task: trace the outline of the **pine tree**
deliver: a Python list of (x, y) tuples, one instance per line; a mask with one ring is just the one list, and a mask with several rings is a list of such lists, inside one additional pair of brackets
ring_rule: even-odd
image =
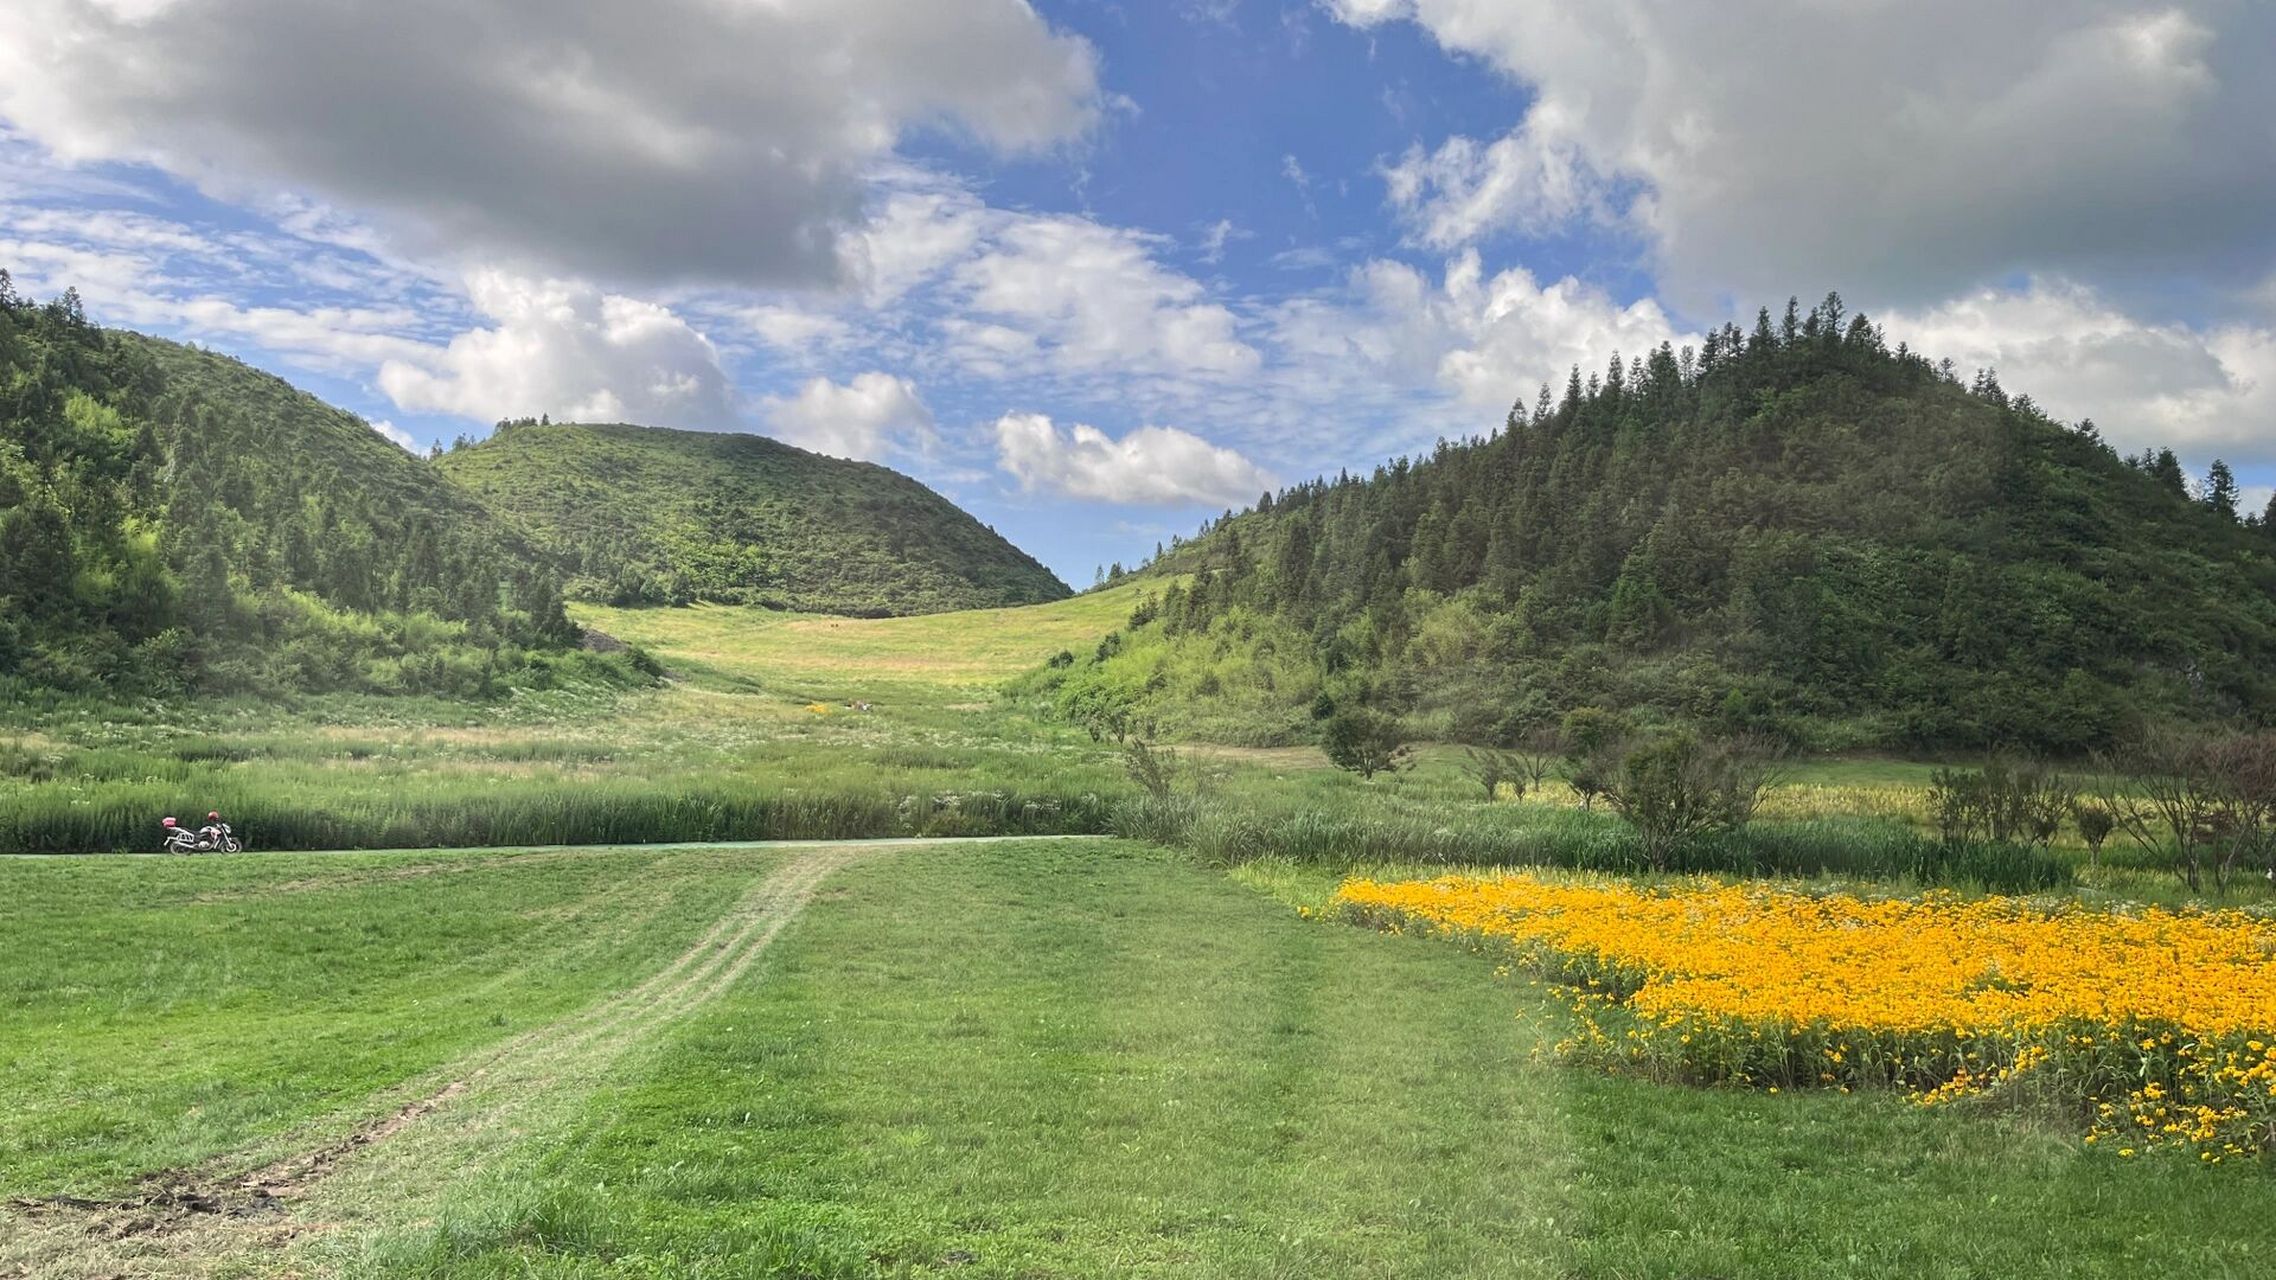
[(2232, 471), (2223, 459), (2215, 459), (2210, 466), (2204, 485), (2201, 500), (2208, 509), (2232, 521), (2238, 518), (2239, 489)]
[(2146, 469), (2162, 488), (2177, 499), (2187, 500), (2189, 496), (2187, 479), (2177, 458), (2170, 448), (2161, 448), (2150, 461)]

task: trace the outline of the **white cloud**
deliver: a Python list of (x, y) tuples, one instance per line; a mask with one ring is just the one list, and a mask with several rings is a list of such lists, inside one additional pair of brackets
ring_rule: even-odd
[(935, 419), (910, 380), (874, 371), (859, 374), (844, 386), (818, 376), (805, 384), (795, 396), (770, 398), (764, 407), (773, 435), (787, 443), (827, 455), (869, 461), (882, 461), (895, 447), (931, 442)]
[(1215, 445), (1184, 430), (1157, 426), (1140, 427), (1117, 440), (1094, 427), (1078, 424), (1062, 434), (1047, 415), (1011, 412), (995, 424), (999, 464), (1027, 490), (1122, 504), (1203, 504), (1229, 506), (1251, 502), (1272, 483), (1267, 474), (1235, 450)]
[(1236, 316), (1225, 306), (1208, 301), (1202, 284), (1153, 261), (1150, 237), (1076, 217), (1010, 216), (982, 252), (964, 263), (956, 275), (967, 308), (995, 325), (1032, 336), (1054, 364), (1064, 370), (1240, 377), (1255, 371), (1262, 358), (1238, 336)]
[[(1296, 378), (1325, 386), (1354, 381), (1436, 390), (1483, 414), (1498, 414), (1544, 381), (1560, 383), (1573, 364), (1590, 371), (1601, 369), (1613, 351), (1638, 356), (1666, 341), (1685, 341), (1656, 303), (1647, 299), (1623, 306), (1602, 291), (1568, 277), (1546, 287), (1520, 267), (1487, 276), (1474, 249), (1450, 259), (1437, 282), (1404, 263), (1376, 259), (1354, 270), (1342, 289), (1290, 301), (1276, 318), (1276, 339)], [(1491, 418), (1455, 427), (1490, 426)]]
[(729, 315), (770, 347), (793, 353), (845, 343), (853, 338), (853, 328), (838, 316), (790, 304), (766, 303), (733, 308)]
[(618, 281), (824, 282), (840, 274), (839, 233), (858, 217), (866, 173), (910, 130), (947, 125), (997, 151), (1033, 150), (1081, 135), (1099, 113), (1095, 52), (1084, 40), (1054, 31), (1024, 0), (649, 0), (401, 0), (393, 4), (279, 4), (271, 0), (15, 0), (0, 31), (0, 117), (68, 163), (114, 159), (153, 164), (227, 198), (305, 191), (368, 214), (397, 240), (430, 254)]
[(2104, 436), (2124, 449), (2163, 445), (2198, 460), (2222, 455), (2232, 462), (2276, 463), (2276, 331), (2244, 323), (2201, 329), (2136, 320), (2082, 285), (2044, 278), (2017, 289), (1981, 289), (1931, 308), (1879, 317), (1892, 343), (1902, 339), (1929, 358), (1949, 358), (1964, 372), (1994, 367), (2009, 395), (2028, 395), (2052, 414), (2067, 421), (2091, 416)]
[(952, 264), (969, 256), (991, 228), (1010, 216), (990, 209), (966, 190), (920, 175), (904, 173), (894, 176), (900, 182), (858, 228), (840, 241), (847, 275), (860, 284), (864, 301), (873, 308), (889, 305)]
[(468, 280), (470, 303), (494, 324), (457, 335), (443, 348), (426, 347), (383, 363), (377, 376), (381, 389), (402, 409), (444, 412), (479, 420), (546, 414), (563, 421), (627, 421), (641, 424), (716, 429), (737, 425), (732, 389), (711, 342), (667, 308), (571, 282), (530, 280), (490, 270)]
[(1556, 103), (1543, 103), (1507, 136), (1483, 146), (1468, 137), (1455, 136), (1429, 154), (1418, 144), (1384, 171), (1389, 197), (1422, 243), (1441, 250), (1463, 247), (1506, 227), (1540, 235), (1583, 215), (1609, 220), (1609, 183), (1597, 170), (1574, 134), (1568, 112)]
[(373, 419), (366, 423), (376, 433), (407, 452), (417, 455), (423, 452), (418, 440), (388, 420)]
[(317, 306), (298, 308), (247, 304), (210, 290), (214, 280), (170, 278), (159, 259), (145, 252), (95, 244), (16, 240), (0, 234), (0, 262), (6, 262), (20, 290), (29, 296), (53, 296), (68, 288), (78, 288), (91, 315), (100, 322), (168, 332), (197, 341), (244, 342), (331, 373), (362, 373), (383, 360), (417, 354), (421, 344), (401, 334), (418, 322), (416, 314), (396, 306)]
[(2276, 87), (2265, 53), (2276, 41), (2276, 6), (2219, 0), (2114, 0), (2058, 5), (2036, 0), (1736, 0), (1711, 6), (1687, 0), (1325, 0), (1349, 24), (1413, 20), (1451, 51), (1483, 59), (1537, 94), (1509, 135), (1491, 143), (1456, 137), (1391, 167), (1392, 196), (1420, 241), (1445, 246), (1617, 207), (1656, 249), (1663, 283), (1678, 304), (1714, 311), (1727, 296), (1779, 297), (1834, 287), (1920, 306), (2020, 270), (2084, 277), (2134, 266), (2190, 273), (2215, 285), (2276, 266), (2266, 228), (2276, 214)]
[(1238, 228), (1230, 218), (1223, 218), (1204, 229), (1200, 242), (1200, 261), (1213, 265), (1221, 261), (1228, 243), (1233, 240), (1251, 238), (1253, 233)]

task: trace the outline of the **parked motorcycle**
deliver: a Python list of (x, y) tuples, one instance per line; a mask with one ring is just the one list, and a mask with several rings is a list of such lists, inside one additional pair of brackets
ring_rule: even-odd
[(162, 821), (163, 835), (162, 852), (185, 855), (208, 852), (224, 852), (233, 853), (242, 851), (242, 845), (228, 823), (213, 823), (194, 832), (171, 818)]

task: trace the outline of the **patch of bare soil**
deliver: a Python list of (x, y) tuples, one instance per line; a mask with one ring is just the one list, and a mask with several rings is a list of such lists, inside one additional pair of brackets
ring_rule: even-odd
[(1198, 743), (1179, 745), (1178, 753), (1196, 758), (1246, 764), (1283, 771), (1332, 768), (1331, 764), (1317, 746), (1309, 745), (1278, 747), (1251, 747)]

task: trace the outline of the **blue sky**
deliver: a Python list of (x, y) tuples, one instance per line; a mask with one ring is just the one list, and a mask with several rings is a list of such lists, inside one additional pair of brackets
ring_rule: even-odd
[(884, 462), (936, 486), (1076, 583), (1274, 485), (1486, 430), (1543, 380), (1832, 287), (1921, 350), (1986, 367), (2063, 417), (2091, 416), (2120, 445), (2172, 444), (2196, 470), (2225, 456), (2264, 500), (2276, 452), (2276, 11), (2232, 0), (1882, 3), (1480, 0), (749, 0), (407, 0), (387, 8), (261, 0), (28, 0), (0, 38), (0, 264), (34, 295), (76, 285), (96, 318), (206, 344), (275, 370), (417, 449), (526, 413), (769, 433), (824, 452)]

